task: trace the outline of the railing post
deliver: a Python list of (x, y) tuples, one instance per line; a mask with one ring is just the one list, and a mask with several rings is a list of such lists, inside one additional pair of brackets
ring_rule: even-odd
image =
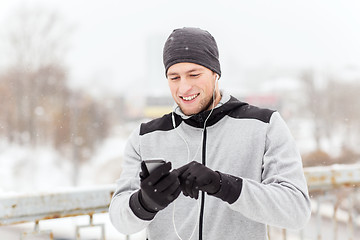
[(287, 233), (286, 229), (282, 229), (283, 240), (286, 240), (287, 238)]
[(337, 240), (338, 227), (337, 220), (337, 215), (338, 205), (336, 201), (334, 204), (333, 220), (332, 218), (333, 222), (333, 240)]
[(354, 191), (349, 198), (349, 202), (348, 213), (349, 216), (348, 221), (348, 238), (349, 240), (353, 240), (354, 236), (354, 230), (356, 227), (355, 219), (354, 208), (356, 192), (358, 191)]
[(301, 230), (300, 233), (300, 239), (303, 240), (304, 240), (304, 230)]
[(32, 232), (22, 232), (20, 236), (20, 240), (24, 240), (29, 237), (28, 236), (45, 235), (45, 234), (48, 235), (48, 239), (53, 240), (53, 234), (51, 230), (41, 231), (40, 232), (39, 225), (39, 221), (35, 221), (34, 231)]
[(321, 217), (320, 210), (321, 201), (319, 196), (317, 199), (316, 219), (316, 223), (317, 227), (316, 230), (317, 240), (321, 240), (322, 239), (321, 232), (321, 219), (322, 221)]
[(89, 216), (89, 224), (87, 225), (81, 225), (76, 227), (76, 240), (80, 240), (81, 239), (80, 234), (80, 230), (84, 228), (99, 227), (100, 227), (101, 231), (101, 236), (100, 240), (105, 240), (105, 233), (104, 224), (94, 224), (93, 221), (93, 216), (91, 213)]

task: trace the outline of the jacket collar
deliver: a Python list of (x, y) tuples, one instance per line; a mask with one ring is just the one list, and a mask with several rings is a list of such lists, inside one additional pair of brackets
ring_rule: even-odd
[(212, 113), (211, 110), (204, 111), (199, 113), (195, 115), (188, 116), (183, 113), (180, 108), (176, 105), (173, 111), (174, 111), (176, 126), (178, 126), (183, 121), (189, 125), (199, 128), (203, 128), (205, 121), (209, 115), (211, 113), (211, 115), (206, 123), (206, 126), (211, 126), (215, 124), (220, 120), (226, 115), (234, 109), (247, 104), (238, 100), (234, 97), (230, 95), (225, 91), (221, 90), (221, 100), (214, 109)]

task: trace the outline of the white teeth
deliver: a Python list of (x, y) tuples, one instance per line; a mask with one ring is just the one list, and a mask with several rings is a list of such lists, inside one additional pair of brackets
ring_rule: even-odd
[(198, 96), (196, 93), (195, 95), (187, 97), (181, 97), (185, 100), (188, 101), (192, 100)]

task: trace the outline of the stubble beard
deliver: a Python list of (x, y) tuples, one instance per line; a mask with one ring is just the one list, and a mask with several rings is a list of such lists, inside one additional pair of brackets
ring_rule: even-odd
[(207, 99), (202, 99), (204, 100), (200, 101), (198, 111), (194, 112), (192, 112), (186, 113), (183, 108), (179, 105), (180, 108), (183, 113), (188, 116), (195, 115), (204, 111), (209, 110), (212, 105), (214, 101), (213, 95), (212, 95)]

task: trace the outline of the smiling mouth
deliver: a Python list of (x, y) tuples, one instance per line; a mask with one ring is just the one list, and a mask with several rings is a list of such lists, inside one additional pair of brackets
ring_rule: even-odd
[(197, 94), (191, 95), (186, 97), (180, 96), (180, 98), (186, 101), (190, 101), (194, 99), (201, 94), (199, 93)]

